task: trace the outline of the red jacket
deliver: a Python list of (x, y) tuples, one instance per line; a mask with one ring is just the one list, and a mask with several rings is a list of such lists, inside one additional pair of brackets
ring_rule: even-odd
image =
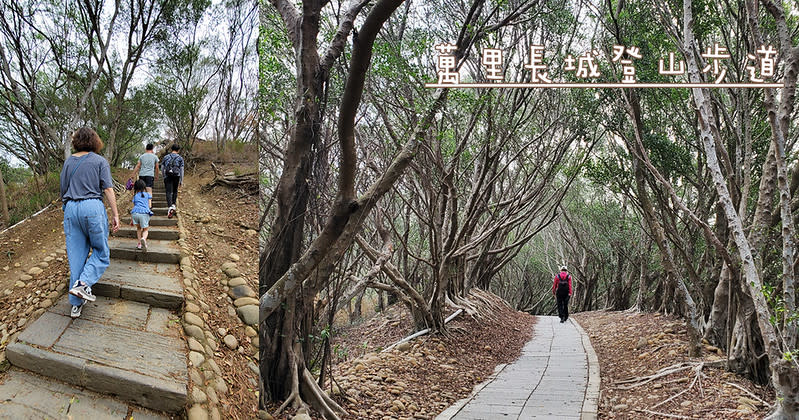
[(557, 291), (560, 278), (562, 278), (562, 274), (566, 273), (567, 277), (564, 279), (568, 281), (569, 292), (568, 295), (571, 296), (572, 294), (572, 277), (566, 272), (560, 272), (559, 274), (554, 277), (554, 280), (552, 289), (552, 293), (555, 294)]

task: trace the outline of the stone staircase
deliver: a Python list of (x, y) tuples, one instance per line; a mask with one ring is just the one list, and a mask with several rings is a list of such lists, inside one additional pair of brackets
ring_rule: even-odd
[[(179, 265), (181, 254), (177, 241), (180, 237), (176, 218), (167, 219), (163, 183), (155, 183), (153, 206), (164, 206), (153, 210), (157, 215), (151, 218), (147, 253), (136, 249), (136, 229), (130, 225), (130, 216), (122, 214), (122, 228), (108, 240), (111, 250), (111, 264), (101, 279), (92, 289), (97, 298), (96, 302), (87, 302), (79, 319), (69, 317), (70, 305), (65, 294), (46, 312), (23, 331), (15, 342), (8, 345), (6, 355), (12, 365), (89, 390), (109, 395), (140, 406), (168, 413), (175, 413), (184, 409), (187, 403), (188, 368), (186, 343), (181, 334), (180, 314), (184, 303), (184, 296)], [(0, 418), (4, 418), (4, 406), (0, 404)]]

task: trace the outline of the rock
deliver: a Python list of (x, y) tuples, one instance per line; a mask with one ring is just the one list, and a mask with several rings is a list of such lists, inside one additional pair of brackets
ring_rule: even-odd
[(638, 357), (638, 359), (643, 359), (649, 356), (649, 353), (647, 352), (645, 352), (641, 354)]
[(238, 346), (239, 344), (237, 339), (232, 335), (229, 334), (224, 336), (223, 341), (227, 347), (231, 349), (231, 350), (235, 350)]
[(274, 417), (266, 411), (264, 410), (259, 410), (258, 415), (258, 419), (263, 420), (274, 420)]
[(42, 273), (43, 271), (41, 268), (37, 267), (33, 267), (27, 271), (28, 274), (32, 276), (35, 276)]
[(15, 282), (15, 287), (22, 288), (26, 287), (26, 283), (23, 282), (18, 280), (18, 281)]
[(405, 352), (409, 351), (411, 347), (411, 343), (409, 342), (405, 342), (396, 346), (397, 350), (402, 351), (400, 352)]
[(17, 323), (17, 326), (21, 328), (23, 326), (24, 326), (27, 321), (27, 319), (25, 318), (20, 318)]
[(218, 404), (219, 400), (217, 396), (213, 387), (210, 386), (205, 388), (205, 394), (207, 395), (208, 399), (211, 404)]
[(229, 254), (228, 258), (233, 261), (236, 262), (240, 261), (240, 257), (239, 255), (235, 253), (230, 253), (232, 254)]
[(260, 373), (257, 365), (251, 361), (247, 363), (247, 366), (257, 377)]
[(257, 332), (254, 328), (250, 326), (246, 326), (244, 331), (246, 336), (251, 337), (253, 337), (257, 336)]
[(659, 383), (653, 385), (653, 389), (659, 389), (663, 387), (663, 385)]
[(392, 402), (392, 411), (399, 412), (399, 411), (403, 411), (405, 410), (405, 406), (404, 405), (401, 401), (397, 400), (396, 400)]
[(220, 328), (217, 329), (217, 333), (220, 337), (224, 337), (227, 334), (228, 330), (220, 327)]
[(250, 325), (257, 325), (259, 320), (259, 306), (255, 305), (246, 305), (248, 306), (243, 306), (236, 309), (237, 313), (244, 323)]
[(250, 236), (253, 236), (257, 235), (257, 231), (256, 231), (252, 229), (247, 229), (246, 232), (246, 234)]
[(233, 267), (228, 267), (230, 268), (223, 269), (223, 271), (227, 276), (231, 278), (240, 277), (241, 273), (237, 268)]
[(687, 400), (680, 403), (680, 406), (684, 407), (688, 407), (693, 403), (689, 400)]
[(220, 269), (223, 271), (230, 268), (235, 268), (238, 266), (233, 262), (226, 262), (221, 265)]
[(184, 319), (188, 324), (195, 325), (199, 327), (202, 327), (203, 323), (202, 319), (194, 313), (190, 312), (186, 312), (184, 315)]
[(203, 383), (203, 379), (198, 370), (194, 368), (191, 368), (189, 372), (189, 376), (193, 384), (201, 384)]
[(199, 352), (203, 352), (204, 350), (202, 345), (198, 340), (193, 337), (189, 337), (188, 340), (189, 349), (193, 351)]
[(649, 344), (647, 339), (643, 337), (641, 337), (638, 341), (636, 347), (636, 349), (639, 349), (644, 347)]
[(228, 294), (233, 300), (238, 299), (242, 297), (249, 297), (256, 298), (257, 294), (247, 285), (242, 285), (231, 288)]
[(234, 277), (229, 280), (227, 285), (230, 287), (234, 287), (246, 284), (246, 280), (244, 278), (240, 277)]
[(752, 411), (757, 410), (757, 407), (762, 404), (759, 401), (742, 396), (740, 397), (739, 397), (737, 401), (742, 405), (746, 406), (751, 407)]
[(614, 405), (612, 409), (614, 410), (612, 411), (623, 411), (628, 409), (628, 405), (626, 404), (617, 404), (619, 405)]
[(239, 307), (249, 305), (259, 305), (259, 300), (255, 298), (249, 297), (241, 297), (243, 298), (236, 299), (234, 302), (234, 306)]
[(223, 378), (219, 377), (216, 377), (213, 381), (213, 386), (216, 392), (223, 395), (228, 393), (228, 388)]
[(189, 359), (193, 366), (198, 367), (205, 361), (205, 358), (202, 353), (195, 351), (190, 351), (189, 354)]
[(25, 282), (30, 281), (33, 277), (29, 275), (25, 274), (23, 274), (19, 276), (19, 280)]
[(206, 394), (201, 390), (199, 386), (194, 386), (192, 389), (191, 395), (191, 399), (193, 403), (197, 404), (206, 402), (208, 399)]
[(188, 420), (208, 420), (208, 414), (203, 407), (198, 404), (195, 404), (189, 409), (187, 414)]
[(3, 292), (4, 295), (7, 296), (12, 294), (13, 292), (13, 291), (9, 289), (5, 289)]
[(186, 313), (187, 312), (196, 313), (200, 312), (200, 310), (199, 306), (194, 303), (190, 302), (187, 302), (185, 306)]
[(293, 419), (291, 420), (312, 420), (312, 419), (308, 414), (304, 413), (300, 413), (291, 418)]
[(43, 261), (36, 265), (39, 267), (43, 269), (49, 267), (49, 263)]

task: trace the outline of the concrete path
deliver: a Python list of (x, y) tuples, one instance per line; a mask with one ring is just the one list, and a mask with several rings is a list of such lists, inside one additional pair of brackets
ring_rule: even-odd
[(499, 366), (492, 377), (476, 387), (472, 395), (458, 402), (438, 416), (436, 420), (497, 419), (596, 419), (599, 388), (599, 364), (587, 335), (575, 320), (571, 319), (565, 323), (561, 323), (558, 317), (540, 315), (534, 328), (534, 337), (524, 346), (521, 356), (514, 363)]
[[(109, 241), (111, 253), (111, 265), (93, 289), (98, 300), (85, 303), (80, 318), (72, 319), (69, 314), (71, 306), (64, 294), (40, 317), (29, 324), (16, 340), (6, 348), (6, 356), (14, 367), (0, 382), (0, 418), (81, 418), (104, 419), (138, 418), (164, 418), (163, 413), (176, 413), (183, 410), (188, 401), (188, 375), (186, 342), (182, 337), (179, 319), (184, 300), (179, 263), (182, 249), (175, 243), (180, 237), (176, 219), (155, 215), (151, 220), (155, 236), (150, 239), (147, 253), (136, 249), (135, 230), (126, 224)], [(160, 199), (166, 195), (162, 185), (154, 187), (154, 196)], [(129, 222), (129, 215), (123, 215), (123, 223)], [(149, 412), (141, 407), (157, 410), (162, 413)]]

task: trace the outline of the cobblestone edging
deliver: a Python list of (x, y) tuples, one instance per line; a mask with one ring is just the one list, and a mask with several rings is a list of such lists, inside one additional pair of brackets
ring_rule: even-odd
[[(63, 263), (67, 256), (64, 248), (57, 251), (49, 254), (38, 263), (32, 266), (19, 275), (13, 287), (3, 290), (3, 296), (9, 296), (14, 293), (12, 289), (22, 289), (27, 288), (31, 291), (25, 296), (21, 296), (14, 301), (8, 303), (6, 308), (0, 316), (0, 371), (7, 365), (5, 354), (5, 347), (16, 340), (19, 335), (26, 326), (34, 321), (55, 303), (59, 297), (66, 292), (67, 282), (61, 278), (45, 279), (46, 269), (54, 262)], [(15, 262), (14, 267), (19, 268), (20, 264)]]
[[(190, 380), (189, 405), (187, 415), (189, 420), (221, 419), (219, 397), (225, 395), (229, 392), (227, 384), (222, 376), (222, 372), (215, 360), (215, 352), (221, 344), (244, 354), (248, 353), (257, 357), (258, 349), (257, 332), (252, 325), (257, 326), (257, 304), (254, 321), (251, 325), (246, 321), (253, 321), (251, 310), (241, 308), (252, 305), (250, 293), (255, 294), (247, 285), (236, 267), (239, 257), (235, 253), (229, 256), (230, 261), (223, 264), (221, 270), (228, 278), (221, 280), (228, 292), (229, 313), (237, 317), (245, 324), (244, 333), (253, 339), (252, 345), (247, 347), (239, 345), (237, 338), (221, 327), (215, 334), (206, 322), (210, 309), (200, 291), (201, 285), (197, 277), (197, 271), (192, 265), (192, 254), (185, 240), (188, 236), (182, 218), (177, 218), (181, 239), (177, 240), (181, 250), (180, 268), (183, 274), (183, 279), (186, 303), (182, 321), (189, 348), (189, 376)], [(251, 363), (250, 368), (257, 372), (257, 366)], [(244, 294), (234, 300), (233, 295)]]

